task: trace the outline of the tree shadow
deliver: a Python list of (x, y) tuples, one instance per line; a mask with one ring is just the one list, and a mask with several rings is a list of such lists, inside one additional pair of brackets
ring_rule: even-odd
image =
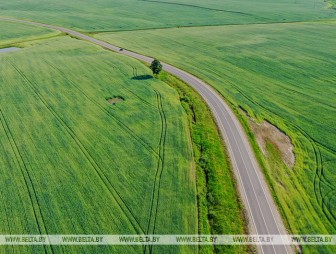
[(146, 80), (151, 79), (154, 77), (150, 75), (137, 75), (139, 76), (135, 76), (131, 79), (136, 80)]

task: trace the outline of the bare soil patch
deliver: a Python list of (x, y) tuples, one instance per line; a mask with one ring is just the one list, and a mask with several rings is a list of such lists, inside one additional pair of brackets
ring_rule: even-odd
[(258, 143), (262, 150), (265, 155), (268, 156), (266, 148), (266, 141), (271, 142), (280, 152), (282, 156), (282, 160), (291, 168), (295, 165), (295, 156), (293, 150), (294, 147), (289, 137), (279, 129), (277, 127), (266, 121), (261, 123), (257, 123), (250, 118), (249, 119), (249, 124), (256, 138)]
[(295, 161), (294, 146), (290, 138), (283, 132), (278, 128), (270, 123), (266, 121), (262, 122), (263, 123), (258, 123), (252, 118), (250, 116), (243, 108), (240, 108), (243, 113), (247, 116), (249, 125), (257, 140), (258, 144), (265, 156), (269, 156), (266, 147), (266, 142), (270, 142), (280, 151), (283, 162), (287, 164), (291, 168), (293, 168)]
[(125, 100), (122, 96), (116, 96), (112, 97), (106, 98), (107, 102), (111, 104), (112, 105), (114, 105), (121, 102)]

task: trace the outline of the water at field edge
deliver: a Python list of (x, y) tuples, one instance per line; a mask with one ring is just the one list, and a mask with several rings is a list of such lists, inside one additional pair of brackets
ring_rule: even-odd
[(0, 49), (0, 53), (7, 53), (15, 51), (20, 50), (20, 48), (14, 47), (10, 47), (8, 48), (4, 48)]

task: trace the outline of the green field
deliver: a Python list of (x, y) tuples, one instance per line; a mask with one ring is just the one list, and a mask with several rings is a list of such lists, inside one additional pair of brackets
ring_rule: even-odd
[[(212, 231), (197, 213), (197, 204), (202, 184), (195, 176), (202, 177), (202, 164), (197, 153), (197, 140), (190, 141), (190, 132), (203, 137), (196, 129), (208, 129), (203, 124), (196, 128), (188, 120), (188, 101), (181, 85), (171, 84), (179, 93), (165, 84), (171, 82), (171, 78), (161, 77), (164, 82), (154, 79), (132, 80), (134, 66), (140, 75), (149, 74), (147, 68), (136, 61), (107, 52), (83, 42), (65, 36), (27, 43), (24, 49), (8, 54), (0, 54), (2, 65), (0, 83), (3, 87), (1, 99), (2, 144), (4, 152), (1, 159), (5, 182), (9, 192), (23, 186), (13, 200), (1, 193), (0, 198), (5, 199), (1, 214), (6, 222), (9, 217), (16, 223), (1, 224), (3, 232), (40, 232), (53, 232), (90, 233), (136, 233), (143, 228), (153, 228), (150, 202), (160, 194), (163, 206), (158, 214), (158, 233), (197, 232), (205, 224), (203, 232)], [(0, 17), (13, 17), (43, 22), (80, 30), (116, 45), (163, 60), (196, 75), (217, 89), (231, 105), (245, 125), (289, 231), (296, 234), (336, 234), (336, 135), (335, 101), (336, 91), (336, 49), (336, 20), (335, 1), (308, 0), (232, 1), (171, 0), (143, 1), (134, 0), (64, 1), (23, 1), (13, 0), (1, 4)], [(246, 124), (246, 118), (242, 110), (259, 121), (268, 120), (287, 134), (293, 142), (296, 161), (294, 168), (289, 168), (279, 159), (278, 152), (272, 145), (268, 146), (269, 158), (263, 156)], [(36, 37), (60, 36), (55, 31), (1, 22), (0, 48)], [(304, 253), (335, 253), (335, 247), (303, 247)], [(26, 218), (35, 214), (35, 221), (20, 218), (17, 204), (27, 208)], [(121, 96), (126, 99), (114, 106), (107, 104), (106, 97)], [(152, 186), (157, 180), (154, 172), (163, 173), (160, 193)], [(230, 232), (241, 232), (243, 227), (240, 220), (237, 226), (228, 226)], [(205, 210), (214, 208), (204, 198)], [(167, 129), (165, 149), (161, 138)], [(238, 207), (232, 195), (227, 201)], [(164, 165), (177, 165), (174, 169), (166, 170)], [(213, 168), (219, 175), (227, 170), (219, 172), (215, 162)], [(85, 202), (87, 195), (97, 203)], [(173, 247), (171, 253), (180, 252), (179, 247)], [(185, 248), (182, 252), (193, 252), (193, 248)], [(166, 162), (161, 165), (162, 152)], [(112, 224), (108, 223), (109, 217), (114, 218)], [(196, 169), (191, 165), (196, 159)], [(10, 174), (21, 175), (15, 179)], [(102, 248), (106, 253), (112, 249)]]
[[(240, 107), (259, 120), (266, 119), (279, 127), (289, 135), (295, 146), (296, 165), (292, 170), (280, 162), (265, 161), (271, 185), (276, 195), (288, 227), (291, 232), (305, 234), (319, 233), (324, 234), (336, 232), (335, 168), (336, 164), (336, 114), (335, 101), (336, 53), (334, 45), (336, 38), (336, 22), (325, 21), (294, 24), (275, 24), (228, 26), (201, 28), (179, 28), (160, 30), (108, 33), (96, 35), (96, 37), (144, 54), (156, 57), (190, 72), (211, 84), (236, 108)], [(325, 250), (321, 246), (320, 251)]]
[(0, 21), (0, 48), (4, 48), (8, 46), (12, 46), (21, 42), (24, 41), (35, 40), (33, 39), (40, 38), (38, 39), (46, 38), (58, 35), (60, 33), (59, 32), (51, 30), (44, 28), (29, 26), (30, 25), (19, 24), (2, 21)]
[(55, 24), (86, 31), (106, 31), (146, 29), (162, 27), (193, 26), (257, 23), (284, 22), (289, 22), (307, 20), (317, 20), (327, 18), (336, 18), (335, 12), (327, 8), (328, 4), (321, 0), (273, 0), (269, 1), (259, 0), (241, 0), (237, 1), (233, 0), (218, 0), (206, 1), (198, 0), (194, 1), (188, 0), (160, 0), (156, 1), (134, 0), (106, 0), (92, 1), (88, 0), (76, 1), (58, 0), (54, 1), (46, 0), (11, 0), (2, 3), (0, 9), (0, 16), (6, 16), (43, 22), (50, 24)]
[[(0, 143), (2, 151), (0, 161), (1, 178), (0, 213), (1, 221), (0, 234), (169, 234), (226, 233), (241, 234), (245, 232), (242, 212), (220, 138), (209, 111), (205, 115), (206, 105), (191, 91), (183, 93), (198, 98), (194, 108), (200, 119), (192, 124), (181, 102), (181, 95), (174, 89), (180, 81), (165, 77), (164, 81), (152, 78), (148, 67), (137, 61), (105, 50), (85, 42), (65, 36), (46, 39), (42, 34), (53, 36), (57, 33), (42, 29), (6, 22), (1, 22), (3, 29), (0, 33), (12, 38), (13, 45), (7, 41), (8, 46), (19, 46), (20, 50), (9, 53), (0, 53), (1, 68), (0, 73), (1, 98), (0, 103)], [(41, 247), (13, 247), (0, 247), (0, 252), (27, 253), (142, 253), (144, 248), (135, 246), (117, 247), (51, 246)], [(199, 248), (191, 246), (158, 246), (153, 249), (159, 253), (197, 253)], [(217, 253), (239, 253), (247, 251), (245, 246), (231, 247), (216, 247)], [(108, 104), (108, 99), (116, 97), (123, 98), (114, 105)], [(200, 253), (212, 253), (213, 247), (200, 248)], [(203, 169), (211, 174), (210, 180), (205, 180)], [(209, 159), (209, 165), (204, 169), (204, 161)], [(203, 146), (202, 153), (198, 152), (199, 146)], [(211, 204), (207, 199), (212, 192)], [(231, 216), (222, 216), (229, 211)], [(208, 141), (199, 139), (209, 137)], [(200, 167), (200, 155), (203, 163)]]

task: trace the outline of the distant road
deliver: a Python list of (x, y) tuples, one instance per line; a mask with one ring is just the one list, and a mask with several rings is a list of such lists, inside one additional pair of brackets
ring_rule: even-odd
[[(250, 234), (263, 235), (286, 235), (287, 233), (282, 220), (254, 154), (252, 148), (244, 131), (239, 121), (222, 97), (210, 86), (196, 77), (184, 71), (166, 63), (162, 63), (164, 70), (176, 76), (194, 88), (200, 94), (211, 109), (221, 133), (222, 137), (227, 145), (237, 180), (240, 194), (244, 203), (249, 219)], [(129, 51), (105, 42), (66, 28), (33, 22), (6, 18), (0, 18), (0, 19), (5, 20), (40, 26), (60, 31), (103, 47), (104, 48), (150, 63), (153, 59), (149, 57)], [(278, 254), (295, 253), (289, 246), (279, 245), (264, 245), (259, 248), (260, 253), (268, 254), (276, 253)]]

